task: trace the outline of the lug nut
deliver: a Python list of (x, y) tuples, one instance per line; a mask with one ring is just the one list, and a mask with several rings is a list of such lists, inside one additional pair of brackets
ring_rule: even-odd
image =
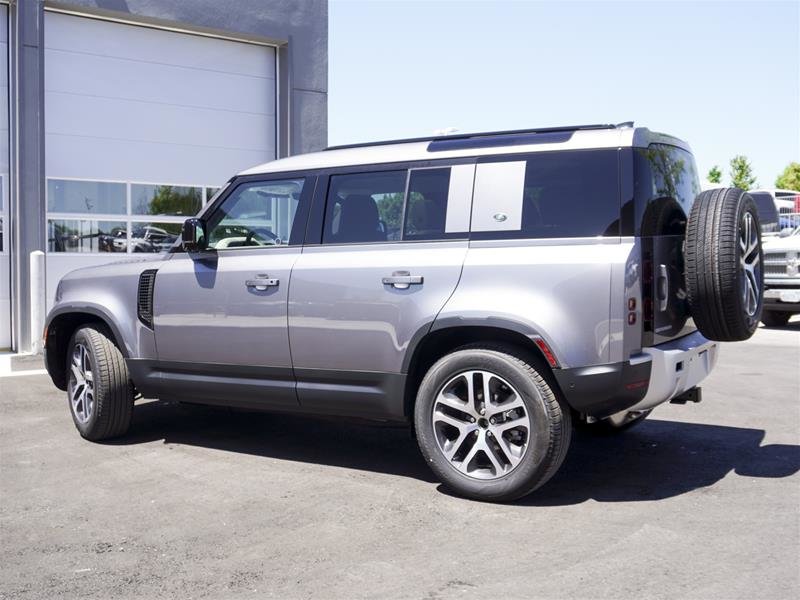
[(490, 424), (494, 425), (495, 424), (495, 420), (494, 418), (490, 418), (490, 421), (489, 419)]
[(485, 414), (485, 408), (483, 408), (480, 410), (480, 414), (483, 415)]

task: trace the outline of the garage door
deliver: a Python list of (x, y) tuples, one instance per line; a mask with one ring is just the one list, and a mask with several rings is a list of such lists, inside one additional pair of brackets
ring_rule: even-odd
[(49, 12), (45, 16), (45, 102), (48, 257), (48, 300), (52, 300), (57, 280), (71, 268), (110, 260), (108, 253), (162, 252), (175, 239), (183, 219), (195, 213), (231, 175), (247, 167), (275, 158), (276, 132), (275, 50), (271, 47)]
[(8, 224), (9, 204), (9, 154), (8, 101), (9, 95), (8, 72), (8, 10), (6, 5), (0, 5), (0, 350), (9, 348), (11, 343), (10, 310), (10, 273)]

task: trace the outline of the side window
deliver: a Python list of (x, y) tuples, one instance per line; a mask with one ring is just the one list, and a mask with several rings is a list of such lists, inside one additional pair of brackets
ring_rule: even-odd
[(407, 170), (355, 174), (335, 175), (330, 178), (323, 235), (323, 243), (360, 243), (394, 241), (401, 239), (401, 233)]
[(472, 235), (473, 239), (590, 237), (619, 235), (620, 200), (617, 150), (581, 150), (577, 151), (545, 152), (518, 158), (512, 161), (479, 163), (476, 170), (472, 214)]
[(219, 250), (246, 247), (261, 247), (288, 244), (290, 239), (294, 222), (304, 185), (304, 178), (275, 181), (243, 183), (234, 190), (213, 213), (207, 225), (208, 247)]
[(368, 243), (394, 241), (436, 240), (466, 238), (469, 228), (470, 210), (475, 169), (474, 163), (455, 166), (424, 168), (331, 176), (328, 191), (322, 243)]
[(406, 207), (403, 239), (412, 240), (423, 240), (440, 239), (445, 238), (451, 168), (418, 169), (411, 171), (409, 179), (409, 189)]

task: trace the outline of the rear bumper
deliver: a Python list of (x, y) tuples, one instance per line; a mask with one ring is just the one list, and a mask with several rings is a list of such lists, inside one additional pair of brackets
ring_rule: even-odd
[(715, 366), (719, 347), (717, 343), (708, 340), (697, 331), (676, 340), (644, 349), (628, 361), (605, 365), (568, 369), (554, 369), (554, 375), (569, 406), (582, 414), (598, 418), (603, 418), (625, 410), (648, 410), (679, 395), (695, 386), (705, 378)]
[(651, 358), (652, 367), (650, 383), (646, 394), (640, 402), (632, 406), (629, 410), (648, 410), (675, 397), (696, 386), (710, 374), (716, 364), (719, 350), (719, 343), (707, 340), (699, 331), (661, 345), (643, 349), (643, 353)]

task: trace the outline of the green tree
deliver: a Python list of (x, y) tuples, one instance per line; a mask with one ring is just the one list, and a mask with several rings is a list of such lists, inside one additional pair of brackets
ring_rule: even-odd
[(149, 214), (154, 215), (167, 215), (194, 216), (202, 206), (201, 192), (200, 188), (192, 188), (176, 187), (165, 185), (156, 187), (149, 205)]
[(756, 178), (752, 173), (752, 168), (747, 158), (743, 155), (735, 155), (730, 162), (730, 174), (732, 185), (746, 191), (752, 188), (756, 185)]
[(712, 183), (721, 183), (722, 175), (720, 168), (715, 164), (709, 171), (707, 176), (707, 180)]
[(791, 162), (777, 178), (774, 185), (778, 188), (791, 190), (800, 191), (800, 163), (795, 162)]

